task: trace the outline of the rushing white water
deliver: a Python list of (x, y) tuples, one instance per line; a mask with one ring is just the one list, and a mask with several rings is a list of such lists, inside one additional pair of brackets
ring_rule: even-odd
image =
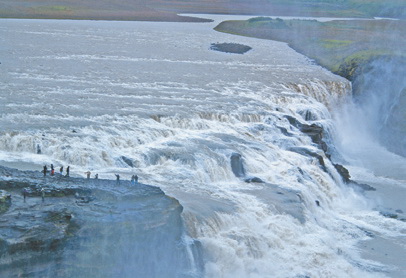
[[(169, 195), (177, 198), (184, 207), (183, 217), (190, 237), (202, 242), (204, 277), (382, 277), (389, 266), (360, 258), (356, 243), (369, 237), (365, 230), (375, 230), (382, 234), (399, 236), (404, 228), (403, 222), (381, 216), (364, 197), (345, 185), (331, 163), (309, 137), (290, 124), (286, 116), (292, 116), (302, 123), (316, 124), (332, 132), (334, 125), (326, 106), (331, 106), (350, 92), (349, 83), (310, 62), (283, 43), (233, 36), (216, 32), (211, 29), (217, 23), (170, 23), (22, 20), (0, 20), (0, 51), (5, 54), (0, 62), (0, 161), (28, 164), (40, 171), (41, 164), (70, 165), (73, 173), (80, 176), (88, 169), (104, 178), (114, 178), (113, 173), (119, 173), (126, 179), (136, 172), (143, 182), (159, 186)], [(252, 46), (252, 50), (243, 55), (222, 53), (210, 50), (210, 45), (217, 42), (232, 42)], [(241, 154), (246, 177), (258, 177), (267, 183), (247, 183), (233, 172), (230, 159), (234, 153)], [(318, 159), (291, 150), (297, 146), (324, 157), (326, 171), (321, 166)]]

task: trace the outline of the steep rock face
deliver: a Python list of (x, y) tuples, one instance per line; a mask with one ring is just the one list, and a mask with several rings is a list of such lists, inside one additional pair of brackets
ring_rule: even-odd
[(406, 126), (405, 122), (406, 112), (405, 106), (406, 102), (406, 80), (404, 77), (406, 74), (406, 58), (401, 56), (389, 56), (383, 56), (373, 57), (358, 66), (353, 77), (354, 96), (362, 115), (365, 115), (364, 123), (370, 133), (379, 140), (381, 144), (388, 148), (389, 150), (402, 156), (406, 156)]
[(394, 104), (387, 119), (386, 124), (383, 129), (386, 146), (392, 151), (406, 157), (406, 108), (406, 87), (399, 94), (397, 103)]
[[(132, 277), (137, 274), (141, 277), (161, 277), (166, 270), (168, 277), (176, 277), (181, 272), (189, 269), (186, 248), (181, 246), (180, 242), (183, 235), (183, 225), (181, 219), (182, 206), (174, 199), (167, 196), (158, 188), (142, 184), (133, 185), (128, 181), (90, 180), (65, 177), (59, 175), (43, 177), (42, 173), (33, 171), (20, 171), (0, 166), (0, 188), (9, 205), (2, 211), (0, 225), (0, 277), (10, 277), (16, 274), (34, 277), (89, 277), (95, 275), (99, 277)], [(161, 264), (157, 257), (164, 258)]]
[[(43, 207), (34, 205), (30, 205), (28, 209), (22, 208), (16, 210), (12, 209), (2, 215), (2, 220), (0, 224), (0, 230), (2, 234), (0, 242), (1, 246), (0, 273), (6, 274), (19, 271), (29, 264), (33, 265), (47, 263), (53, 256), (57, 257), (59, 252), (66, 243), (70, 236), (74, 234), (78, 227), (72, 218), (73, 216), (72, 210), (62, 205), (48, 206)], [(33, 269), (29, 269), (29, 273), (32, 273)]]

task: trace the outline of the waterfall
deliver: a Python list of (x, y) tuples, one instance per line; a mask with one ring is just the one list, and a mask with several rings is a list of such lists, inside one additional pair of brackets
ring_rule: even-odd
[[(146, 237), (146, 242), (136, 236), (145, 232), (125, 218), (120, 222), (127, 235), (118, 244), (123, 247), (134, 237), (131, 248), (164, 245), (166, 231), (169, 238), (180, 239), (181, 259), (171, 258), (172, 249), (165, 253), (163, 267), (173, 264), (183, 266), (191, 272), (171, 270), (174, 276), (197, 277), (379, 277), (387, 266), (361, 258), (355, 247), (358, 242), (369, 237), (368, 229), (372, 227), (384, 234), (386, 225), (394, 235), (402, 229), (392, 221), (371, 210), (371, 205), (354, 186), (345, 183), (331, 159), (339, 156), (341, 149), (336, 149), (334, 144), (341, 133), (337, 132), (334, 109), (351, 94), (349, 82), (313, 64), (283, 43), (233, 36), (212, 31), (213, 23), (196, 24), (131, 22), (53, 21), (36, 20), (27, 24), (23, 21), (6, 21), (0, 28), (1, 37), (7, 37), (5, 48), (15, 50), (20, 58), (10, 64), (10, 57), (1, 65), (2, 90), (6, 101), (0, 103), (0, 160), (4, 164), (24, 165), (31, 170), (39, 170), (44, 164), (71, 165), (71, 176), (83, 177), (86, 170), (99, 174), (100, 179), (112, 179), (117, 172), (127, 182), (135, 172), (140, 178), (140, 182), (156, 186), (183, 208), (170, 226), (152, 226), (159, 236)], [(232, 41), (251, 46), (252, 50), (240, 56), (210, 50), (210, 44), (217, 41)], [(141, 258), (139, 251), (122, 254), (116, 250), (102, 259), (111, 262), (129, 259), (122, 274), (127, 277), (132, 269), (131, 260)], [(114, 225), (100, 230), (103, 237), (89, 242), (90, 246), (108, 243), (108, 234), (116, 232)], [(151, 277), (163, 275), (164, 270), (151, 263), (148, 267)], [(84, 248), (79, 254), (90, 264), (94, 259)], [(150, 204), (148, 198), (140, 198), (138, 205)], [(28, 39), (34, 43), (32, 47), (25, 44)]]

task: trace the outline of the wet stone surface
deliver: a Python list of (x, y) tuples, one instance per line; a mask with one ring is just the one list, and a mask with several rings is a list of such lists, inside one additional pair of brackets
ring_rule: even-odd
[[(186, 252), (179, 243), (183, 232), (181, 217), (182, 207), (178, 201), (165, 195), (159, 188), (143, 184), (133, 184), (129, 181), (91, 180), (54, 175), (44, 177), (42, 173), (33, 171), (20, 171), (10, 168), (0, 167), (0, 194), (4, 197), (6, 206), (2, 206), (0, 221), (0, 277), (12, 277), (20, 275), (30, 277), (89, 277), (94, 274), (98, 277), (131, 277), (131, 275), (148, 275), (169, 269), (169, 277), (176, 277), (178, 271), (183, 271), (188, 267), (185, 263)], [(157, 255), (167, 257), (160, 266), (153, 264)], [(149, 252), (133, 252), (147, 249)], [(152, 241), (157, 246), (148, 246)], [(163, 243), (167, 244), (163, 251)]]

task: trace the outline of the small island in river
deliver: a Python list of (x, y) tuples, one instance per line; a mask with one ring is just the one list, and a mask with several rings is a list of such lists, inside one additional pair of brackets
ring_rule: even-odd
[(251, 47), (246, 45), (235, 43), (212, 43), (210, 48), (211, 50), (223, 52), (228, 53), (239, 54), (243, 54), (247, 52), (252, 49)]

